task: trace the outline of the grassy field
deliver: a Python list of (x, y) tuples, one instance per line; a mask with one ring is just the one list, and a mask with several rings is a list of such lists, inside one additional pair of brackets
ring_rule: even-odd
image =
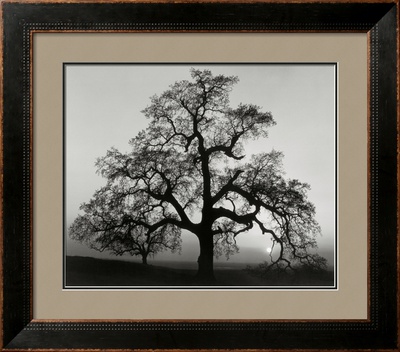
[[(82, 286), (86, 287), (97, 286), (144, 286), (148, 287), (153, 286), (197, 286), (201, 285), (195, 279), (196, 270), (192, 269), (179, 269), (165, 266), (153, 265), (145, 265), (133, 262), (118, 260), (108, 260), (85, 257), (69, 256), (66, 259), (66, 282), (67, 286)], [(293, 285), (306, 286), (317, 286), (332, 285), (333, 279), (333, 272), (326, 272), (324, 276), (312, 277), (284, 277), (262, 278), (240, 268), (226, 269), (217, 266), (214, 270), (216, 280), (212, 285), (217, 286), (289, 286)]]

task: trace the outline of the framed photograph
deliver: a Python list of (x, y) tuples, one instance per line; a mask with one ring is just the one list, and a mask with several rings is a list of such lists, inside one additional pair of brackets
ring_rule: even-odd
[(2, 6), (2, 232), (2, 314), (1, 344), (3, 350), (308, 350), (398, 350), (398, 167), (399, 75), (398, 2), (190, 2), (23, 2), (3, 1)]

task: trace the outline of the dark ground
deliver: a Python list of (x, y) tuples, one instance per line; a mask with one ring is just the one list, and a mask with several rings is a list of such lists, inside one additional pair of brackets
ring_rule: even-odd
[[(196, 270), (190, 269), (179, 269), (155, 265), (145, 265), (133, 262), (118, 260), (107, 260), (87, 257), (67, 256), (66, 261), (66, 286), (82, 286), (86, 287), (97, 286), (128, 286), (132, 287), (139, 286), (200, 286), (204, 284), (195, 281)], [(295, 286), (333, 286), (333, 271), (327, 271), (318, 275), (302, 275), (286, 277), (280, 276), (281, 277), (262, 278), (252, 274), (245, 270), (241, 269), (233, 269), (227, 270), (216, 267), (214, 270), (216, 280), (212, 285), (219, 286)]]

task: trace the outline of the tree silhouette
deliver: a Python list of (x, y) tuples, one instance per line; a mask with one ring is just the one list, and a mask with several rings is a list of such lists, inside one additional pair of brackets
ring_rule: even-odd
[(76, 218), (69, 230), (70, 238), (86, 243), (91, 248), (101, 252), (108, 251), (115, 255), (121, 255), (128, 253), (133, 256), (141, 256), (143, 264), (147, 264), (147, 257), (168, 249), (174, 252), (181, 249), (180, 229), (167, 222), (152, 229), (152, 223), (158, 223), (163, 214), (155, 211), (146, 202), (146, 198), (139, 195), (132, 196), (129, 189), (122, 184), (117, 187), (109, 183), (96, 192), (90, 202), (82, 205), (81, 209), (85, 213)]
[(285, 179), (282, 164), (283, 153), (274, 150), (254, 155), (245, 159), (245, 142), (260, 137), (267, 137), (269, 128), (275, 124), (272, 114), (253, 104), (242, 104), (232, 109), (229, 104), (229, 94), (239, 79), (234, 76), (214, 75), (208, 70), (191, 69), (192, 81), (178, 81), (162, 94), (151, 98), (151, 104), (142, 111), (150, 121), (147, 129), (130, 140), (131, 152), (124, 154), (113, 148), (97, 161), (98, 172), (107, 179), (107, 185), (95, 193), (92, 200), (81, 207), (85, 214), (78, 217), (70, 228), (70, 233), (73, 238), (89, 243), (93, 248), (112, 251), (116, 254), (127, 252), (134, 254), (145, 252), (155, 253), (163, 248), (178, 249), (180, 242), (179, 237), (181, 230), (186, 230), (198, 237), (200, 247), (197, 278), (204, 281), (214, 280), (213, 265), (214, 255), (230, 255), (238, 251), (235, 237), (254, 228), (271, 237), (277, 252), (270, 265), (293, 269), (298, 263), (322, 268), (327, 261), (314, 252), (317, 247), (316, 236), (321, 232), (315, 217), (315, 207), (307, 198), (308, 184)]

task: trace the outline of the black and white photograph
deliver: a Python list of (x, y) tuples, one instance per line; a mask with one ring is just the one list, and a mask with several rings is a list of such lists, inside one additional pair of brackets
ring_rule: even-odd
[(242, 63), (238, 64), (180, 63), (155, 64), (131, 63), (64, 63), (63, 85), (64, 121), (63, 161), (64, 225), (63, 289), (223, 289), (308, 290), (337, 289), (337, 79), (337, 65), (333, 63)]

